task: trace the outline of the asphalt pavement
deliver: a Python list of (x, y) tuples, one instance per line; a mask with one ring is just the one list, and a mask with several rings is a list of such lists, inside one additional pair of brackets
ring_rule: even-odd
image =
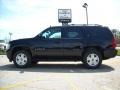
[(12, 64), (14, 63), (10, 63), (5, 55), (0, 55), (0, 90), (120, 90), (120, 57), (118, 56), (114, 58), (112, 58), (108, 60), (103, 61), (103, 62), (102, 66), (98, 69), (93, 69), (95, 70), (90, 69), (86, 69), (84, 68), (82, 63), (80, 62), (41, 62), (36, 65), (35, 65), (32, 67), (24, 69), (17, 68)]

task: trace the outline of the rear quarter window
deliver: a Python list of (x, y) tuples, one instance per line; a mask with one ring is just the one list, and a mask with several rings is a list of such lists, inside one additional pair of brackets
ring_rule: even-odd
[(110, 32), (109, 28), (105, 27), (90, 27), (85, 29), (86, 35), (88, 37), (96, 38), (107, 39), (112, 39), (113, 35), (111, 31)]

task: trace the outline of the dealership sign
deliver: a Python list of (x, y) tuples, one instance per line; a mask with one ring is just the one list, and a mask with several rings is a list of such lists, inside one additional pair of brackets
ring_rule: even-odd
[(71, 9), (58, 9), (58, 21), (63, 23), (67, 23), (71, 22), (72, 14), (71, 13)]

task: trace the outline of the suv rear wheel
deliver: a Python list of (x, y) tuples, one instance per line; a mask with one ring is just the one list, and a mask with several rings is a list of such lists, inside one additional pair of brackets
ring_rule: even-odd
[(83, 62), (85, 66), (85, 67), (93, 69), (97, 68), (101, 65), (102, 61), (102, 57), (100, 52), (98, 50), (94, 49), (88, 49), (85, 53), (83, 57)]
[(25, 68), (31, 65), (31, 56), (27, 51), (21, 50), (19, 51), (18, 51), (14, 54), (13, 59), (14, 64), (19, 68)]

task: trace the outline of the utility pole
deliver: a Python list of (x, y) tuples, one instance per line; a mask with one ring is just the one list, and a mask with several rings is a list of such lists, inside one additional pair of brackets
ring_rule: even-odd
[(85, 3), (84, 4), (82, 7), (86, 9), (86, 16), (87, 26), (88, 24), (88, 10), (87, 9), (88, 5), (89, 4)]

